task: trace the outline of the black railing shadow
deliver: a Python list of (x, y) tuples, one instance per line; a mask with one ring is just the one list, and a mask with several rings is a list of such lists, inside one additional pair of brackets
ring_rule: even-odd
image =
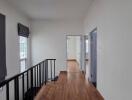
[[(47, 59), (34, 66), (25, 71), (10, 78), (0, 83), (0, 88), (5, 87), (6, 95), (6, 100), (10, 100), (10, 96), (13, 94), (14, 96), (14, 100), (33, 100), (34, 97), (42, 86), (43, 85), (45, 84), (45, 86), (48, 81), (56, 80), (55, 79), (55, 63), (56, 59)], [(9, 88), (12, 87), (15, 89), (13, 90), (9, 90), (13, 88)], [(12, 93), (10, 93), (10, 91), (14, 92), (14, 94)], [(13, 82), (14, 85), (10, 84)], [(21, 86), (21, 90), (20, 88)]]

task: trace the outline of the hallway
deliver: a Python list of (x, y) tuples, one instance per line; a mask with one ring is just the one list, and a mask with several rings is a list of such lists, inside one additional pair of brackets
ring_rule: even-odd
[(51, 82), (47, 84), (48, 85), (42, 87), (42, 88), (39, 92), (35, 99), (36, 100), (104, 100), (102, 96), (100, 94), (94, 87), (93, 85), (86, 80), (85, 79), (84, 74), (81, 74), (83, 73), (79, 71), (79, 67), (77, 63), (75, 61), (71, 61), (69, 62), (68, 63), (68, 69), (67, 73), (66, 71), (61, 71), (59, 77), (59, 79), (54, 83), (53, 81), (51, 84)]

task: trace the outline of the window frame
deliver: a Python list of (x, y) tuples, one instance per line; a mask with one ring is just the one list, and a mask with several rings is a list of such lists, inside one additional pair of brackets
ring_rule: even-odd
[[(19, 60), (20, 68), (20, 72), (22, 72), (26, 70), (27, 69), (28, 61), (27, 63), (28, 59), (28, 38), (23, 36), (19, 36)], [(21, 58), (21, 37), (26, 39), (26, 53), (23, 55), (27, 55), (23, 58)], [(25, 65), (23, 69), (21, 63), (23, 61), (24, 61), (25, 63)]]

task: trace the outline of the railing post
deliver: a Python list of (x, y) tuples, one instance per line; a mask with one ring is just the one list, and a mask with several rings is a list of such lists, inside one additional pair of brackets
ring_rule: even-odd
[(15, 92), (14, 90), (15, 97), (15, 100), (19, 100), (19, 81), (17, 76), (14, 81), (14, 85), (15, 89), (14, 88)]
[(34, 72), (34, 84), (36, 88), (36, 67), (35, 65)]
[(6, 86), (6, 100), (9, 100), (9, 83), (7, 83)]
[(31, 81), (31, 88), (33, 88), (33, 69), (31, 69), (31, 74), (30, 72), (31, 77), (30, 75)]
[(54, 61), (54, 82), (55, 80), (55, 59)]
[(42, 85), (44, 82), (44, 76), (45, 78), (44, 74), (45, 76), (44, 66), (45, 68), (44, 63), (44, 62), (43, 60), (42, 67)]
[(47, 68), (46, 64), (47, 60), (45, 60), (45, 84), (46, 86), (46, 82), (47, 78), (46, 78), (47, 76), (46, 73), (47, 75), (46, 70), (47, 70), (46, 66)]
[(48, 60), (45, 60), (45, 85), (47, 83), (48, 79)]
[(35, 94), (36, 96), (36, 91), (37, 83), (36, 85), (37, 80), (36, 76), (37, 74), (36, 69), (37, 71), (36, 67), (37, 68), (35, 65), (34, 72), (34, 77), (35, 79), (34, 80), (35, 90)]
[(39, 85), (41, 88), (41, 62), (39, 65)]
[(25, 87), (24, 83), (25, 85), (24, 74), (23, 72), (22, 79), (22, 90), (23, 100), (24, 100), (25, 96), (24, 94), (25, 92)]
[(39, 87), (39, 65), (37, 65), (37, 87)]
[(38, 86), (38, 64), (36, 67), (36, 86)]
[(29, 88), (29, 75), (27, 70), (27, 92)]
[(51, 82), (52, 80), (52, 60), (50, 60), (50, 64), (51, 72)]

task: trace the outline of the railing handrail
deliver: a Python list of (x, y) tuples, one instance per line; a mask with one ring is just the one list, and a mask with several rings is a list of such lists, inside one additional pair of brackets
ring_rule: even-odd
[(26, 70), (25, 71), (13, 76), (12, 77), (5, 80), (0, 83), (0, 87), (2, 87), (9, 82), (18, 77), (22, 75), (30, 70), (34, 68), (38, 65), (47, 60), (54, 60), (55, 61), (57, 59), (46, 59), (42, 61), (32, 67), (31, 67)]

